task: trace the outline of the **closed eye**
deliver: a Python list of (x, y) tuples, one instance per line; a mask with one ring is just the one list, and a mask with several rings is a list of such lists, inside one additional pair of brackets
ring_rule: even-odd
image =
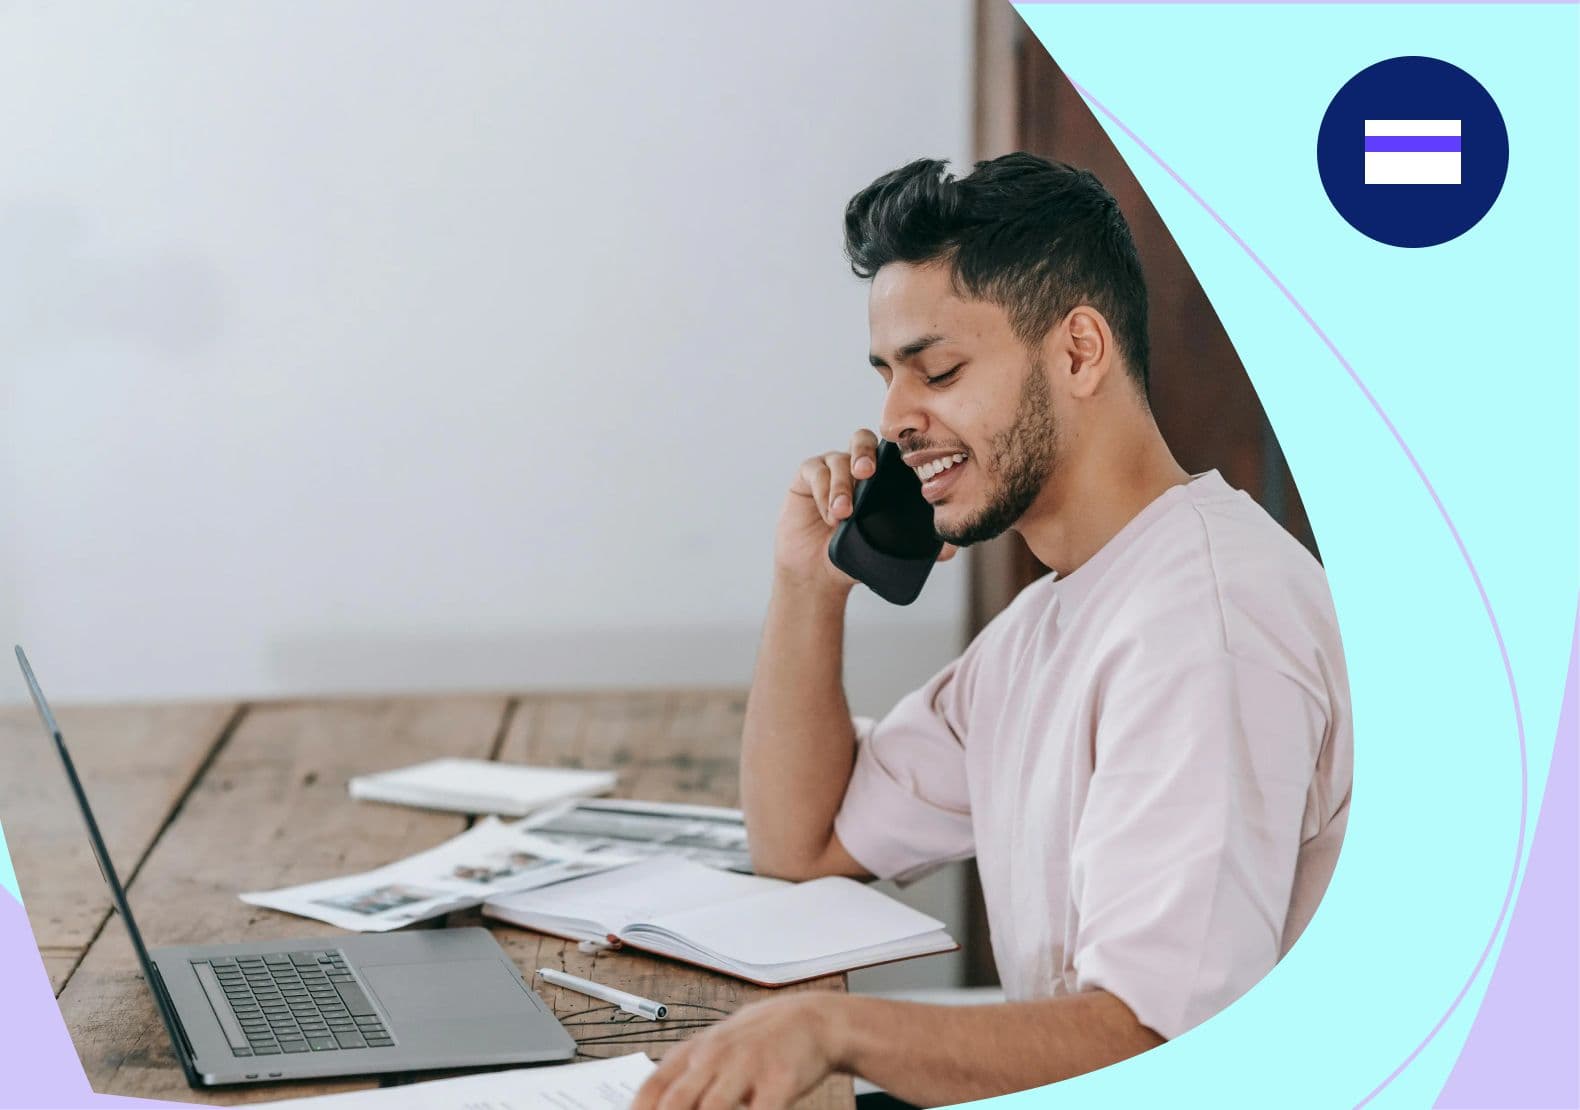
[(962, 363), (940, 374), (924, 378), (926, 383), (931, 386), (940, 386), (946, 384), (956, 376), (964, 364)]

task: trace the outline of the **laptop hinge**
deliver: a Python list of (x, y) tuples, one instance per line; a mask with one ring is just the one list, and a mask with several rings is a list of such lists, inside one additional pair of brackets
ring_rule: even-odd
[(180, 1016), (166, 987), (161, 972), (156, 964), (150, 959), (149, 968), (155, 980), (150, 985), (153, 990), (158, 992), (173, 1020), (174, 1030), (180, 1041), (177, 1047), (183, 1057), (182, 1062), (183, 1069), (187, 1074), (189, 1080), (196, 1076), (196, 1057)]

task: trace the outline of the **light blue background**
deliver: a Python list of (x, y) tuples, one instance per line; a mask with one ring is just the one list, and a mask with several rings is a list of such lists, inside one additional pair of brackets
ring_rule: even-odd
[(2, 827), (0, 827), (0, 888), (3, 888), (19, 901), (21, 897), (11, 860), (8, 852)]
[[(1024, 5), (1019, 10), (1067, 74), (1174, 168), (1288, 287), (1370, 388), (1441, 497), (1483, 579), (1512, 661), (1528, 741), (1529, 842), (1553, 744), (1577, 591), (1576, 502), (1575, 8), (1550, 6), (1374, 5)], [(1240, 1003), (1197, 1030), (1136, 1061), (1019, 1099), (1051, 1105), (1354, 1105), (1399, 1065), (1447, 1011), (1492, 935), (1516, 859), (1521, 767), (1513, 699), (1489, 618), (1447, 525), (1400, 447), (1338, 360), (1250, 257), (1154, 160), (1098, 113), (1190, 261), (1238, 349), (1290, 461), (1329, 572), (1351, 672), (1357, 758), (1352, 820), (1340, 866), (1317, 920), (1290, 956)], [(1511, 138), (1509, 177), (1492, 213), (1459, 240), (1423, 251), (1385, 247), (1353, 231), (1328, 204), (1315, 167), (1315, 136), (1328, 101), (1360, 68), (1403, 54), (1430, 54), (1468, 70), (1500, 104)], [(1453, 1065), (1493, 966), (1490, 959), (1451, 1021), (1372, 1106), (1429, 1106)]]

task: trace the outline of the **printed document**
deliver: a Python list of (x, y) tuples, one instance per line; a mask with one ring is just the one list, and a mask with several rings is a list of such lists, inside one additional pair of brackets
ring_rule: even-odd
[(575, 857), (594, 852), (628, 862), (657, 857), (678, 857), (711, 867), (748, 874), (752, 871), (742, 811), (723, 807), (628, 800), (583, 799), (547, 809), (528, 817), (523, 824), (541, 841)]
[(541, 887), (600, 871), (624, 861), (622, 857), (590, 847), (586, 851), (541, 841), (520, 824), (506, 824), (487, 816), (468, 831), (432, 849), (372, 871), (265, 892), (246, 892), (239, 896), (246, 903), (317, 919), (347, 930), (362, 932), (387, 931), (481, 903), (491, 896)]
[(271, 1102), (267, 1106), (305, 1110), (626, 1110), (645, 1078), (655, 1069), (655, 1064), (642, 1052), (591, 1062), (504, 1071), (355, 1092)]

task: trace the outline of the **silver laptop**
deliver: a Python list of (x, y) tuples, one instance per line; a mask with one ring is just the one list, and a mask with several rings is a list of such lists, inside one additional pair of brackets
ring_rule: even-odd
[(486, 928), (424, 929), (405, 933), (146, 949), (57, 724), (20, 645), (16, 654), (45, 728), (52, 737), (85, 822), (93, 850), (189, 1084), (195, 1087), (482, 1066), (515, 1065), (568, 1060), (576, 1045)]

